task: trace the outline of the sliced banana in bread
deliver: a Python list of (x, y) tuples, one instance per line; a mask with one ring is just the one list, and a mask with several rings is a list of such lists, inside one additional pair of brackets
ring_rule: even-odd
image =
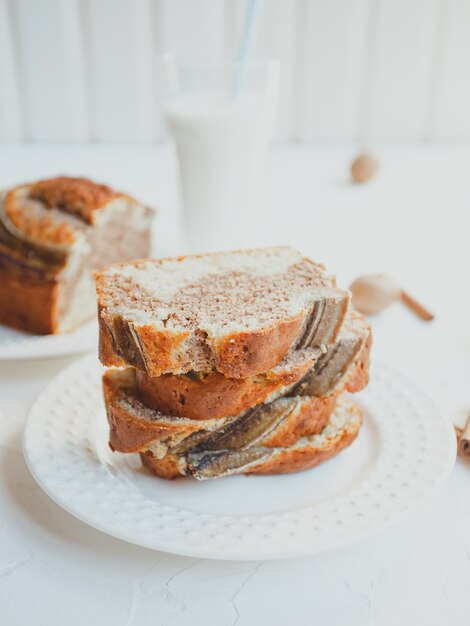
[(199, 480), (222, 477), (233, 474), (279, 474), (297, 472), (312, 468), (335, 456), (353, 442), (359, 431), (362, 421), (362, 413), (359, 408), (344, 398), (340, 398), (334, 411), (320, 433), (314, 435), (301, 437), (291, 445), (279, 447), (271, 447), (256, 445), (248, 448), (196, 451), (183, 454), (168, 454), (160, 458), (150, 451), (143, 452), (140, 456), (144, 465), (159, 476), (167, 479), (190, 475)]
[(239, 378), (255, 375), (272, 369), (279, 364), (290, 350), (334, 344), (348, 309), (349, 292), (338, 289), (334, 277), (328, 274), (323, 265), (314, 262), (287, 246), (157, 260), (145, 260), (108, 267), (96, 275), (100, 326), (100, 358), (105, 366), (131, 365), (155, 377), (166, 373), (209, 372), (215, 369), (228, 377)]
[(372, 335), (370, 323), (364, 316), (355, 311), (350, 311), (342, 328), (336, 343), (330, 347), (317, 361), (311, 370), (306, 373), (303, 378), (287, 391), (288, 395), (322, 396), (327, 395), (340, 388), (345, 391), (353, 393), (362, 389), (368, 384), (370, 359), (370, 352), (372, 344)]

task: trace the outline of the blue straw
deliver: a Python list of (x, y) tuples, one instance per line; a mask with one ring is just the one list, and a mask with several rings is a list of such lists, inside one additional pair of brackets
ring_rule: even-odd
[(237, 61), (238, 63), (235, 76), (233, 91), (234, 99), (238, 98), (242, 89), (243, 85), (246, 68), (246, 64), (252, 50), (255, 32), (261, 7), (261, 0), (248, 0), (245, 16), (243, 32), (238, 52)]

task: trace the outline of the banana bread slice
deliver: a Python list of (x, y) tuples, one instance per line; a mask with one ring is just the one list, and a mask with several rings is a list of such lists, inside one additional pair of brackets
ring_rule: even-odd
[(147, 260), (112, 266), (97, 273), (100, 332), (100, 358), (105, 366), (131, 365), (155, 377), (167, 373), (180, 374), (192, 371), (209, 372), (215, 369), (228, 377), (241, 378), (268, 371), (280, 363), (290, 350), (331, 344), (335, 342), (348, 308), (349, 292), (338, 289), (334, 277), (328, 274), (324, 266), (314, 262), (287, 246), (155, 260)]
[[(365, 386), (368, 380), (369, 358), (372, 338), (370, 324), (365, 317), (354, 311), (350, 311), (341, 329), (337, 342), (328, 348), (311, 348), (291, 351), (278, 366), (267, 372), (244, 378), (229, 378), (216, 371), (207, 373), (195, 372), (180, 375), (168, 374), (153, 378), (143, 371), (136, 371), (136, 394), (143, 403), (166, 414), (198, 419), (209, 419), (239, 414), (256, 405), (267, 402), (287, 393), (298, 395), (323, 396), (332, 392), (347, 377), (347, 391), (354, 391)], [(357, 371), (355, 375), (350, 374), (350, 366), (354, 361)]]
[(308, 348), (303, 350), (291, 351), (273, 370), (243, 378), (230, 378), (217, 371), (207, 372), (191, 372), (179, 375), (167, 374), (157, 377), (151, 377), (145, 372), (136, 370), (136, 395), (144, 404), (165, 414), (204, 420), (224, 417), (228, 415), (237, 415), (254, 406), (274, 399), (283, 394), (293, 385), (300, 382), (325, 352), (320, 348)]
[(133, 368), (128, 368), (123, 370), (108, 370), (103, 377), (103, 388), (108, 421), (110, 429), (109, 442), (112, 450), (126, 453), (150, 450), (160, 458), (166, 455), (169, 450), (179, 454), (198, 449), (215, 449), (221, 445), (234, 447), (249, 446), (259, 443), (269, 447), (283, 445), (296, 440), (299, 436), (320, 432), (334, 409), (338, 393), (324, 398), (314, 398), (306, 396), (281, 397), (269, 403), (257, 406), (247, 411), (241, 416), (229, 416), (217, 419), (199, 420), (165, 415), (148, 407), (138, 400), (135, 394), (135, 381)]
[(153, 212), (128, 196), (85, 179), (60, 177), (16, 187), (2, 194), (0, 200), (0, 323), (38, 334), (58, 333), (72, 329), (96, 314), (96, 297), (92, 271), (108, 264), (148, 256), (150, 249), (150, 228)]
[(280, 474), (297, 472), (312, 468), (333, 457), (350, 445), (358, 435), (362, 421), (362, 413), (360, 409), (345, 398), (340, 398), (334, 411), (320, 433), (308, 436), (301, 436), (291, 445), (275, 447), (259, 446), (235, 450), (212, 450), (179, 455), (170, 453), (159, 459), (151, 450), (140, 454), (143, 464), (158, 476), (168, 479), (189, 475), (199, 480), (203, 480), (237, 474)]

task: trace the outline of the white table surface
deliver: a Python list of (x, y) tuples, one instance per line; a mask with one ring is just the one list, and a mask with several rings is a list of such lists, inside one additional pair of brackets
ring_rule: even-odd
[[(468, 623), (467, 597), (470, 586), (470, 465), (459, 461), (446, 487), (411, 516), (356, 545), (330, 553), (286, 561), (252, 562), (215, 562), (170, 556), (130, 545), (93, 530), (60, 509), (38, 487), (27, 470), (21, 450), (22, 425), (29, 404), (47, 382), (74, 359), (64, 358), (30, 362), (0, 363), (0, 623), (14, 625), (172, 625), (329, 624), (432, 625)], [(450, 419), (461, 420), (470, 405), (470, 332), (466, 331), (469, 304), (470, 148), (397, 146), (377, 149), (383, 163), (380, 175), (368, 185), (356, 188), (347, 182), (347, 169), (353, 146), (281, 147), (274, 149), (268, 171), (266, 214), (253, 217), (256, 224), (247, 235), (246, 244), (287, 243), (328, 264), (344, 285), (361, 273), (388, 272), (431, 307), (438, 317), (433, 324), (421, 324), (397, 304), (375, 321), (375, 354), (401, 368), (431, 395)], [(59, 173), (87, 175), (113, 184), (160, 208), (155, 234), (158, 254), (181, 251), (173, 155), (167, 148), (105, 146), (0, 147), (0, 186)]]

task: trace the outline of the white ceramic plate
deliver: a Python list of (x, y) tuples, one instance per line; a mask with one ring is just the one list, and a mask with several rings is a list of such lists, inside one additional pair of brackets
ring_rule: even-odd
[(37, 359), (83, 353), (87, 351), (96, 350), (98, 343), (98, 326), (96, 321), (92, 320), (71, 332), (57, 335), (35, 335), (16, 330), (0, 325), (0, 360)]
[(107, 446), (107, 426), (100, 385), (101, 368), (94, 357), (85, 357), (60, 374), (40, 395), (31, 408), (25, 427), (23, 444), (27, 462), (34, 477), (50, 497), (72, 514), (94, 527), (126, 541), (171, 553), (217, 559), (266, 559), (298, 556), (327, 550), (361, 539), (365, 534), (397, 519), (428, 497), (447, 479), (455, 461), (456, 443), (453, 428), (422, 392), (396, 371), (382, 365), (373, 367), (370, 387), (357, 399), (365, 412), (365, 422), (359, 437), (348, 450), (318, 468), (303, 473), (280, 476), (234, 476), (212, 481), (198, 482), (188, 478), (168, 482), (148, 474), (141, 466), (138, 455), (113, 454)]

